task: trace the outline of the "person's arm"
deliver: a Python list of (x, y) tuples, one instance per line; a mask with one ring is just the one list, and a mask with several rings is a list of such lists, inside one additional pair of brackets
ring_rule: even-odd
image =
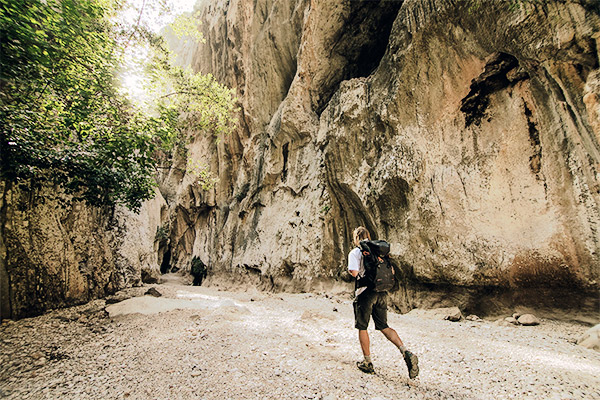
[(348, 256), (348, 272), (355, 278), (358, 276), (360, 268), (360, 264), (362, 255), (359, 251), (351, 251)]

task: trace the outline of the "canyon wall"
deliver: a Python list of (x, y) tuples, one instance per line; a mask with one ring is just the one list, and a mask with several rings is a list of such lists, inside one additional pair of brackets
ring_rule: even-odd
[(566, 292), (577, 298), (571, 306), (597, 310), (599, 279), (600, 126), (598, 45), (600, 26), (598, 3), (591, 1), (325, 1), (231, 0), (202, 5), (202, 30), (206, 40), (192, 57), (194, 70), (212, 74), (237, 91), (241, 108), (239, 130), (216, 145), (201, 140), (191, 148), (222, 179), (213, 193), (201, 193), (202, 212), (185, 205), (199, 201), (183, 187), (171, 214), (180, 226), (171, 236), (176, 264), (183, 268), (193, 254), (208, 264), (213, 276), (227, 276), (234, 284), (246, 280), (285, 289), (306, 290), (346, 279), (345, 268), (353, 227), (365, 225), (375, 237), (388, 239), (409, 283), (395, 298), (399, 308), (443, 303), (447, 297), (475, 309), (478, 299), (500, 297), (513, 301), (537, 300), (561, 306)]
[[(136, 215), (118, 208), (115, 214), (88, 208), (52, 191), (33, 192), (3, 184), (0, 280), (2, 316), (23, 316), (54, 306), (82, 301), (140, 283), (143, 272), (147, 278), (174, 269), (189, 271), (192, 260), (201, 260), (208, 268), (208, 280), (220, 285), (254, 285), (271, 290), (352, 290), (346, 271), (346, 256), (351, 247), (351, 231), (358, 225), (366, 226), (374, 237), (387, 239), (405, 280), (392, 299), (400, 311), (419, 306), (457, 305), (467, 310), (484, 313), (517, 305), (560, 307), (597, 315), (600, 284), (600, 70), (599, 65), (600, 7), (595, 0), (552, 1), (452, 0), (360, 1), (338, 0), (222, 0), (200, 2), (201, 26), (206, 42), (179, 57), (198, 71), (210, 73), (236, 91), (240, 105), (238, 129), (219, 141), (207, 134), (192, 134), (186, 158), (176, 157), (172, 168), (159, 176), (159, 194)], [(214, 188), (203, 189), (186, 169), (187, 158), (203, 163), (218, 180)]]
[(0, 182), (0, 317), (5, 318), (17, 318), (38, 315), (47, 309), (78, 304), (113, 293), (123, 288), (141, 285), (142, 281), (158, 281), (160, 275), (157, 268), (158, 247), (157, 230), (161, 223), (161, 215), (166, 218), (166, 205), (160, 193), (152, 200), (145, 203), (137, 214), (122, 207), (114, 209), (92, 207), (62, 192), (59, 188), (25, 182), (17, 184)]

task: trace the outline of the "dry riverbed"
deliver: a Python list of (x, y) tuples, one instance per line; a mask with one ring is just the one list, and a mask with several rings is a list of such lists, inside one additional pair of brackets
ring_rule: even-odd
[[(345, 295), (333, 296), (321, 294), (271, 294), (254, 291), (228, 292), (212, 288), (186, 286), (173, 282), (156, 286), (163, 297), (141, 296), (108, 306), (101, 299), (82, 306), (53, 311), (38, 317), (0, 324), (0, 398), (14, 399), (508, 399), (600, 399), (600, 353), (576, 345), (575, 341), (589, 327), (546, 320), (538, 326), (501, 326), (489, 321), (453, 322), (430, 318), (422, 312), (400, 315), (390, 313), (389, 321), (410, 349), (420, 357), (421, 374), (416, 380), (409, 380), (406, 368), (397, 350), (378, 333), (372, 331), (371, 342), (376, 375), (366, 375), (355, 367), (360, 352), (353, 323), (351, 298)], [(149, 287), (137, 289), (140, 295)]]

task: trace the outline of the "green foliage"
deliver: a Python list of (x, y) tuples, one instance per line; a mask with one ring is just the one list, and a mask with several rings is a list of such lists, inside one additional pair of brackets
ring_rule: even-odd
[(187, 168), (186, 172), (194, 176), (196, 183), (204, 190), (209, 190), (213, 188), (219, 182), (219, 178), (214, 177), (210, 172), (209, 167), (199, 161), (195, 160), (188, 160)]
[[(163, 38), (158, 36), (146, 35), (153, 49), (150, 61), (145, 65), (145, 74), (148, 79), (147, 96), (153, 100), (149, 107), (151, 113), (161, 116), (160, 121), (169, 120), (160, 135), (167, 141), (167, 146), (163, 146), (163, 150), (168, 151), (174, 146), (176, 151), (181, 155), (186, 156), (187, 150), (185, 146), (190, 138), (197, 132), (210, 132), (218, 142), (223, 136), (230, 134), (238, 122), (234, 115), (238, 110), (235, 106), (237, 99), (233, 90), (221, 84), (210, 74), (195, 73), (190, 69), (175, 65), (173, 54), (169, 51)], [(174, 24), (185, 22), (184, 26), (180, 28), (183, 33), (189, 35), (201, 35), (189, 15), (175, 20)], [(192, 172), (197, 172), (201, 179), (205, 174), (199, 165), (191, 165)], [(210, 184), (208, 177), (203, 186), (209, 185), (211, 189), (218, 179)], [(193, 30), (194, 34), (189, 32)]]
[[(166, 48), (160, 37), (154, 44), (156, 50), (146, 69), (150, 84), (148, 89), (150, 96), (154, 101), (153, 108), (160, 114), (169, 114), (173, 121), (177, 122), (180, 133), (184, 133), (191, 130), (198, 130), (211, 131), (218, 140), (223, 136), (229, 134), (238, 121), (233, 114), (238, 110), (234, 107), (236, 99), (232, 90), (221, 84), (210, 74), (203, 75), (198, 73), (194, 73), (191, 69), (173, 65), (172, 55)], [(182, 142), (183, 138), (180, 134), (178, 142)]]
[[(123, 204), (137, 211), (143, 201), (153, 196), (155, 185), (154, 176), (158, 153), (170, 151), (188, 129), (210, 130), (219, 137), (230, 132), (235, 121), (231, 116), (234, 99), (231, 91), (216, 82), (212, 76), (204, 76), (172, 66), (162, 39), (140, 25), (129, 31), (112, 21), (117, 10), (111, 0), (0, 0), (0, 178), (10, 180), (50, 181), (94, 205)], [(133, 40), (144, 41), (155, 49), (155, 59), (148, 69), (157, 90), (163, 92), (151, 113), (137, 108), (118, 91), (118, 74), (123, 62), (123, 55)]]
[(175, 19), (170, 25), (170, 27), (178, 38), (189, 38), (196, 41), (203, 43), (205, 42), (204, 38), (202, 34), (198, 28), (199, 22), (199, 13), (198, 12), (191, 14), (182, 14), (178, 15)]
[(168, 239), (169, 235), (168, 227), (163, 225), (158, 227), (155, 236), (155, 242), (159, 242), (164, 241)]

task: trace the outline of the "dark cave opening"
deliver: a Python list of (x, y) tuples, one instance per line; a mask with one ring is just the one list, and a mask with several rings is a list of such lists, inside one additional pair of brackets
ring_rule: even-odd
[(287, 174), (288, 170), (287, 168), (289, 152), (289, 143), (285, 143), (283, 146), (282, 151), (283, 162), (282, 175), (282, 181), (285, 182), (287, 178)]
[(172, 252), (171, 249), (171, 245), (169, 244), (161, 262), (160, 269), (161, 274), (164, 274), (168, 272), (171, 268), (171, 256)]
[(494, 93), (509, 87), (519, 81), (528, 78), (527, 73), (516, 74), (515, 77), (509, 78), (508, 73), (513, 70), (519, 67), (519, 61), (512, 55), (500, 52), (493, 55), (487, 63), (483, 72), (471, 82), (470, 91), (468, 95), (462, 99), (460, 109), (465, 115), (465, 128), (474, 125), (479, 126), (485, 115), (486, 110), (489, 104), (489, 96)]
[(377, 69), (386, 51), (393, 24), (397, 16), (403, 1), (382, 1), (358, 1), (349, 3), (350, 9), (343, 27), (332, 40), (331, 53), (339, 55), (346, 59), (346, 66), (341, 70), (332, 74), (333, 79), (324, 89), (316, 106), (316, 113), (320, 115), (337, 89), (342, 81), (354, 78), (369, 76)]
[(385, 1), (373, 1), (369, 2), (353, 2), (351, 11), (344, 28), (331, 51), (343, 55), (348, 61), (345, 79), (369, 76), (378, 66), (386, 51), (392, 27), (402, 2), (398, 1), (393, 2)]

